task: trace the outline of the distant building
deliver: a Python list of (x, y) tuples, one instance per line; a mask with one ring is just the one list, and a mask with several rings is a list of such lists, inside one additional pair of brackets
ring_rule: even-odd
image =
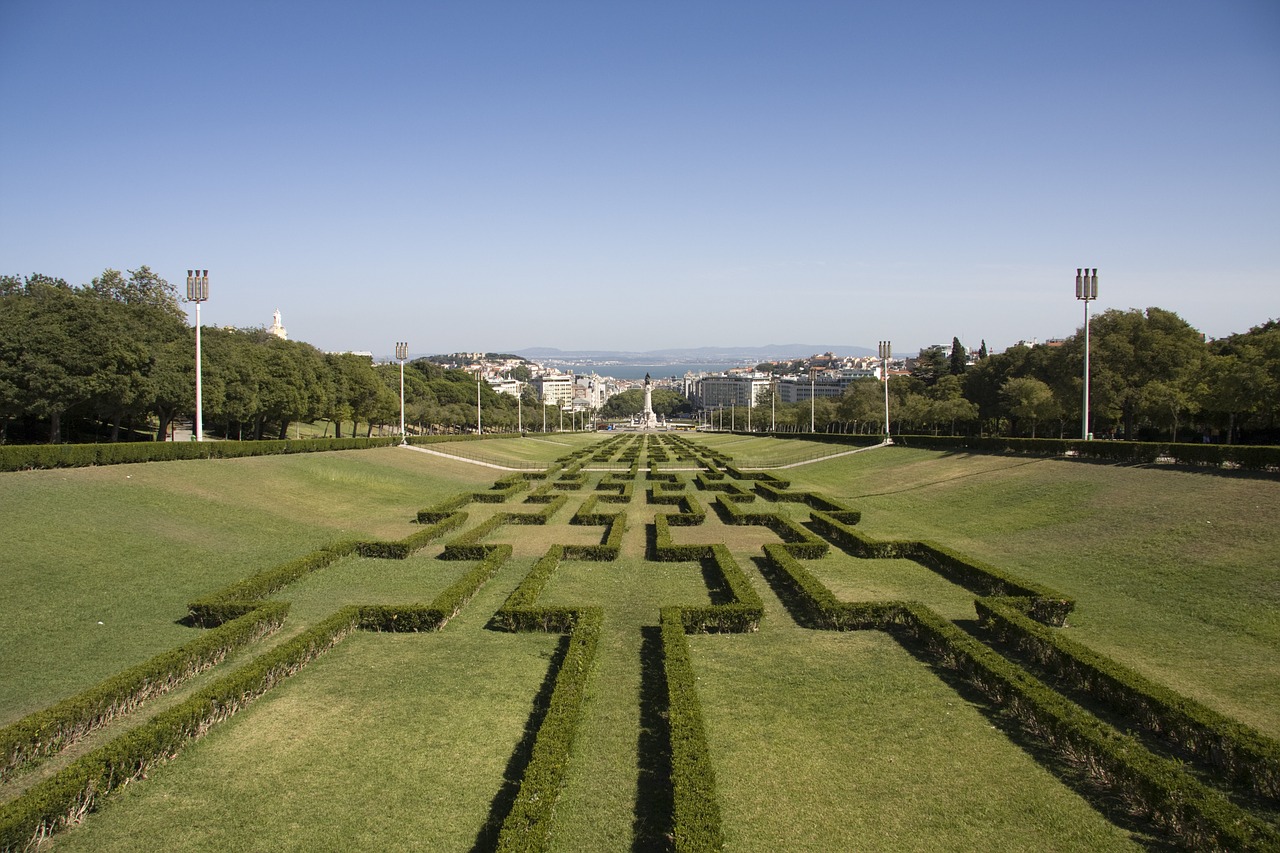
[(771, 384), (771, 378), (765, 374), (757, 373), (746, 374), (714, 374), (701, 377), (696, 383), (696, 403), (703, 409), (713, 409), (722, 406), (754, 406)]
[(819, 374), (811, 381), (808, 377), (792, 376), (782, 377), (778, 383), (778, 401), (784, 403), (794, 403), (808, 401), (815, 398), (837, 398), (842, 396), (851, 382), (867, 378), (880, 379), (879, 369), (845, 369), (837, 371), (830, 371)]
[(532, 383), (543, 405), (563, 406), (572, 403), (574, 396), (574, 376), (570, 374), (548, 374), (533, 378)]
[(273, 325), (266, 330), (272, 334), (283, 340), (287, 340), (287, 331), (282, 324), (282, 317), (280, 309), (276, 309), (273, 315)]

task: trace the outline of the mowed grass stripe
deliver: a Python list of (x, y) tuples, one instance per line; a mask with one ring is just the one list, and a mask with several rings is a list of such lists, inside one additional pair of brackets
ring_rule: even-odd
[(152, 773), (146, 784), (130, 786), (93, 818), (60, 838), (60, 850), (152, 850), (215, 850), (469, 849), (488, 816), (489, 805), (502, 787), (505, 767), (522, 734), (559, 637), (476, 631), (423, 635), (360, 633), (186, 749), (180, 759)]
[(794, 489), (817, 489), (864, 511), (860, 529), (878, 539), (932, 539), (1076, 598), (1077, 605), (1068, 622), (1072, 637), (1155, 680), (1276, 737), (1280, 737), (1280, 557), (1280, 483), (1278, 479), (1016, 457), (965, 455), (893, 448), (788, 470)]
[(1137, 850), (1129, 838), (1012, 743), (980, 713), (883, 632), (804, 632), (775, 628), (750, 637), (695, 636), (690, 639), (729, 849), (743, 851), (804, 850), (866, 850), (889, 851), (1003, 849), (1050, 850)]

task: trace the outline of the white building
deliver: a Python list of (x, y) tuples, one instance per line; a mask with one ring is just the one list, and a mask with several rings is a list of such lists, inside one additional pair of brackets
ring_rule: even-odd
[(860, 379), (868, 378), (879, 379), (881, 372), (877, 369), (846, 369), (838, 371), (822, 373), (813, 379), (801, 376), (783, 376), (778, 383), (778, 400), (782, 403), (806, 402), (816, 398), (837, 398), (843, 396), (844, 392), (851, 383)]
[(570, 374), (548, 374), (533, 378), (532, 383), (539, 398), (544, 405), (562, 406), (571, 404), (574, 398), (574, 376)]
[(521, 392), (521, 385), (520, 380), (504, 378), (489, 378), (488, 383), (496, 393), (500, 393), (507, 394), (511, 396), (519, 397)]
[(696, 383), (697, 404), (704, 410), (717, 408), (723, 406), (755, 406), (762, 394), (770, 387), (771, 377), (760, 373), (746, 373), (742, 374), (716, 374), (704, 376)]

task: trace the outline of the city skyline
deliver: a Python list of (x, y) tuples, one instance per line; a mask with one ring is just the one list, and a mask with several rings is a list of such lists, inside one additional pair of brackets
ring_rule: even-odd
[(1268, 2), (793, 4), (471, 5), (232, 3), (202, 8), (147, 2), (13, 2), (0, 7), (0, 94), (11, 128), (0, 140), (0, 273), (47, 273), (82, 285), (106, 268), (150, 267), (181, 290), (186, 268), (210, 269), (206, 325), (261, 326), (280, 308), (293, 338), (330, 350), (389, 352), (399, 339), (416, 351), (626, 350), (825, 340), (865, 347), (886, 338), (905, 354), (953, 339), (999, 351), (1022, 339), (1068, 337), (1084, 322), (1072, 289), (1077, 266), (1099, 269), (1099, 297), (1090, 312), (1159, 306), (1215, 338), (1276, 318), (1280, 257), (1280, 7)]

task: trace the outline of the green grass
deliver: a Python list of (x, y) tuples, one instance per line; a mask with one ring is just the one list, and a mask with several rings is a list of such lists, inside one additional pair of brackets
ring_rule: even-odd
[(3, 556), (5, 593), (0, 598), (0, 723), (12, 720), (95, 683), (125, 667), (185, 642), (192, 630), (179, 625), (189, 601), (234, 580), (351, 536), (399, 538), (411, 531), (415, 511), (465, 488), (492, 481), (491, 471), (394, 448), (360, 451), (0, 474), (0, 552)]
[(933, 539), (1077, 598), (1077, 608), (1069, 620), (1073, 637), (1220, 711), (1280, 738), (1280, 558), (1280, 481), (1188, 472), (1163, 468), (1123, 467), (1064, 461), (952, 454), (894, 448), (875, 450), (786, 472), (796, 489), (818, 489), (863, 511), (862, 530), (878, 538)]
[(219, 850), (469, 849), (485, 820), (510, 755), (521, 735), (558, 638), (538, 634), (510, 635), (481, 631), (435, 635), (357, 635), (187, 749), (179, 759), (152, 773), (145, 784), (130, 786), (81, 829), (64, 834), (57, 847), (70, 850)]
[(992, 727), (988, 720), (882, 632), (833, 633), (775, 629), (749, 637), (705, 636), (690, 638), (718, 788), (729, 851), (765, 851), (789, 849), (891, 851), (1005, 849), (1044, 850), (1139, 850), (1128, 838)]
[[(559, 637), (489, 632), (486, 621), (551, 543), (599, 543), (604, 528), (567, 524), (601, 475), (594, 473), (545, 526), (504, 526), (485, 541), (512, 543), (515, 555), (439, 635), (355, 635), (125, 791), (55, 845), (68, 849), (218, 849), (470, 848), (511, 783), (503, 774), (522, 737)], [(704, 526), (671, 529), (675, 542), (725, 542), (765, 601), (765, 617), (757, 634), (692, 637), (691, 644), (729, 849), (1124, 849), (1128, 837), (1005, 736), (983, 713), (885, 634), (812, 631), (797, 627), (757, 570), (761, 543), (779, 541), (766, 527), (725, 525), (711, 507), (714, 494), (697, 492), (709, 515)], [(788, 469), (794, 488), (818, 490), (864, 512), (863, 530), (878, 538), (931, 539), (1077, 597), (1070, 635), (1273, 735), (1280, 729), (1279, 534), (1280, 484), (1272, 481), (1060, 462), (942, 454), (894, 447)], [(6, 593), (0, 600), (0, 722), (37, 708), (192, 636), (176, 622), (189, 599), (327, 543), (352, 536), (398, 539), (414, 530), (413, 513), (458, 492), (487, 488), (498, 471), (389, 447), (371, 451), (0, 475)], [(655, 696), (652, 633), (660, 606), (710, 601), (699, 565), (645, 561), (646, 524), (675, 508), (645, 503), (642, 476), (631, 503), (598, 507), (629, 515), (619, 561), (564, 561), (538, 604), (602, 607), (601, 646), (557, 814), (552, 849), (570, 851), (662, 848), (661, 707)], [(346, 604), (427, 602), (472, 565), (437, 559), (443, 544), (496, 512), (537, 510), (519, 495), (502, 505), (470, 504), (467, 525), (404, 561), (346, 558), (278, 593), (294, 607), (283, 634), (292, 634)], [(972, 620), (972, 596), (909, 560), (857, 560), (835, 550), (806, 566), (845, 601), (917, 598), (950, 619)], [(459, 444), (520, 461), (554, 458), (598, 440), (592, 435)], [(725, 452), (781, 460), (802, 452), (775, 438), (697, 437)], [(807, 517), (802, 505), (756, 500), (745, 510)]]

